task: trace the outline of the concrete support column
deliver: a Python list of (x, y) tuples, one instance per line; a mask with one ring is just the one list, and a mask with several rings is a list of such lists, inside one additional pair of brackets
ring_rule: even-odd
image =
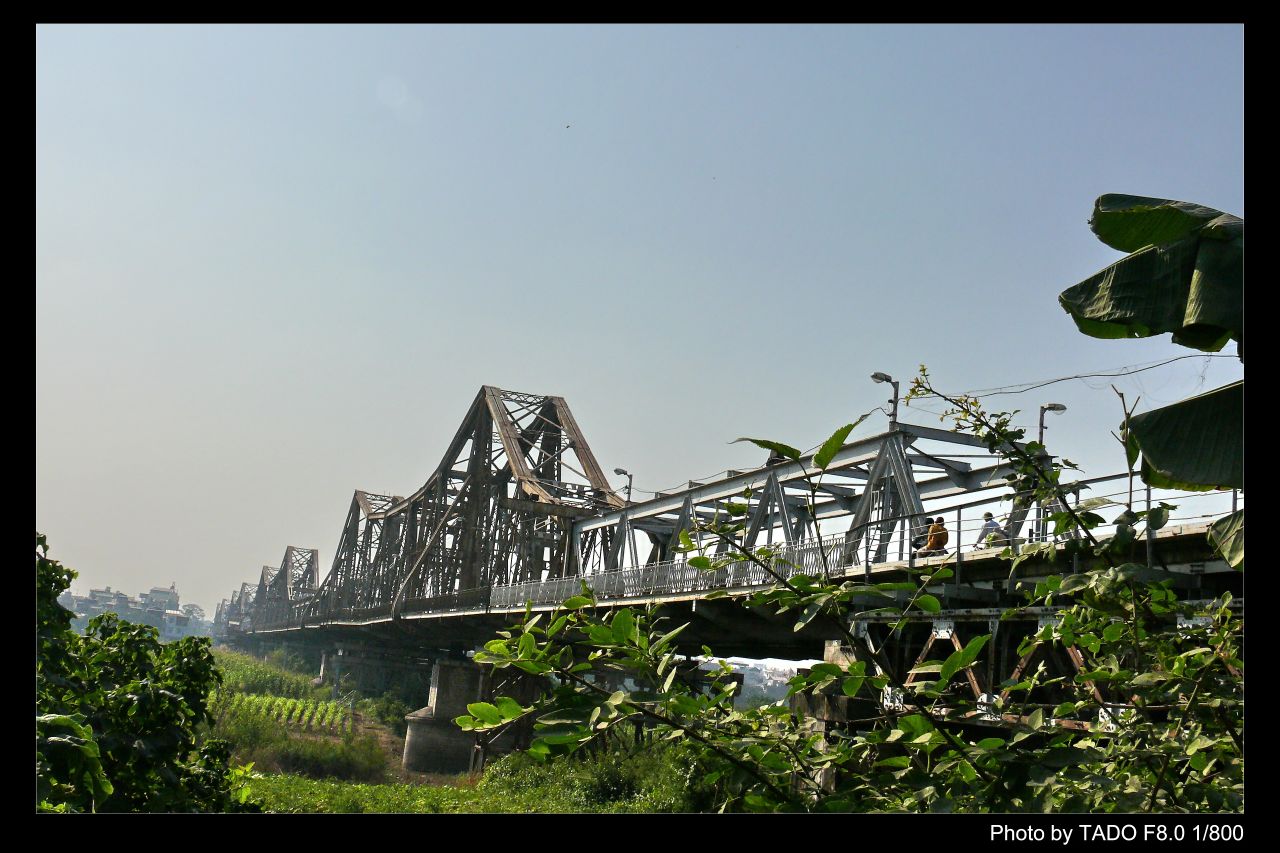
[(467, 713), (466, 706), (480, 699), (481, 669), (471, 660), (440, 659), (433, 665), (429, 705), (406, 716), (407, 730), (402, 766), (407, 770), (418, 772), (456, 773), (468, 771), (474, 744), (474, 735), (461, 730), (453, 722), (453, 718)]

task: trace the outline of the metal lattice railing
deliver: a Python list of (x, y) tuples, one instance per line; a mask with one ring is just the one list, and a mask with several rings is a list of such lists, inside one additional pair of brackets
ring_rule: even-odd
[[(556, 605), (586, 589), (600, 602), (634, 601), (664, 597), (694, 596), (715, 590), (747, 590), (764, 587), (799, 574), (821, 577), (848, 577), (858, 567), (868, 575), (873, 564), (914, 565), (908, 516), (870, 521), (852, 536), (848, 530), (815, 540), (758, 546), (756, 551), (777, 575), (745, 557), (710, 571), (691, 566), (685, 558), (582, 575), (503, 585), (484, 586), (405, 601), (404, 614), (467, 613)], [(334, 611), (325, 606), (323, 588), (313, 595), (293, 602), (279, 602), (254, 614), (254, 630), (277, 630), (329, 623), (381, 621), (391, 617), (391, 605)], [(993, 503), (987, 500), (928, 512), (952, 520), (948, 531), (954, 535), (945, 554), (961, 566), (966, 558), (988, 553), (976, 542), (982, 523), (980, 511)], [(1149, 508), (1164, 499), (1179, 501), (1178, 509), (1171, 514), (1166, 530), (1203, 529), (1203, 523), (1221, 513), (1196, 511), (1198, 506), (1216, 493), (1153, 494), (1148, 491), (1139, 495)], [(1055, 540), (1050, 526), (1030, 516), (1014, 546)], [(876, 531), (888, 521), (898, 522), (893, 538), (881, 552), (885, 559), (877, 560), (879, 541)], [(1127, 504), (1129, 491), (1121, 489), (1087, 496), (1106, 500), (1118, 507)], [(1111, 534), (1115, 525), (1106, 523), (1093, 531), (1098, 538)], [(1218, 497), (1230, 494), (1232, 509), (1242, 505), (1242, 494), (1217, 492)], [(1119, 479), (1111, 477), (1090, 481), (1099, 484)]]

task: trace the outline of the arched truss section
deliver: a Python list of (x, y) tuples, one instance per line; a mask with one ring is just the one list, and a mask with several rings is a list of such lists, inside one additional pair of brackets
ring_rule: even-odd
[[(311, 595), (278, 597), (283, 566), (269, 577), (265, 570), (259, 585), (257, 628), (297, 621), (359, 619), (390, 613), (400, 607), (419, 608), (442, 596), (456, 602), (492, 586), (568, 577), (579, 573), (570, 543), (573, 521), (624, 507), (622, 499), (613, 492), (564, 398), (481, 387), (441, 461), (423, 486), (407, 497), (354, 492), (330, 573)], [(288, 600), (288, 611), (274, 604)]]

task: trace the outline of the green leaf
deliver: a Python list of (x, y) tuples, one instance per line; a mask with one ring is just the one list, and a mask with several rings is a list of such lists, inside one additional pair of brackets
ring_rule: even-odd
[(592, 605), (594, 603), (591, 598), (584, 596), (572, 596), (564, 601), (562, 605), (563, 609), (570, 610), (575, 610)]
[(962, 654), (961, 665), (966, 666), (974, 662), (987, 642), (989, 641), (991, 635), (980, 635), (973, 638), (963, 649)]
[(912, 714), (900, 718), (897, 722), (897, 726), (906, 734), (914, 738), (924, 733), (933, 731), (934, 728), (927, 718), (920, 714)]
[(1186, 751), (1188, 755), (1193, 755), (1201, 750), (1212, 747), (1215, 743), (1212, 739), (1202, 736), (1196, 736), (1187, 747)]
[(496, 708), (499, 712), (503, 720), (512, 720), (522, 715), (526, 711), (518, 702), (511, 698), (506, 696), (496, 698), (494, 704)]
[(853, 697), (857, 695), (865, 681), (865, 677), (861, 676), (847, 677), (841, 685), (843, 693), (847, 696)]
[(688, 566), (701, 570), (708, 570), (712, 568), (711, 559), (702, 555), (693, 557), (688, 560)]
[(964, 648), (954, 651), (941, 666), (938, 680), (941, 686), (949, 683), (954, 674), (968, 665), (972, 664), (991, 635), (981, 635), (970, 641)]
[[(552, 667), (545, 663), (535, 661), (521, 660), (517, 660), (511, 664), (527, 673), (534, 675), (540, 675), (545, 673), (551, 671)], [(590, 664), (584, 664), (589, 668)]]
[(910, 766), (910, 758), (907, 756), (894, 756), (876, 762), (876, 766), (895, 768), (906, 768)]
[(1058, 300), (1084, 334), (1101, 338), (1145, 337), (1171, 332), (1175, 343), (1205, 351), (1219, 351), (1229, 339), (1243, 341), (1243, 220), (1208, 208), (1177, 201), (1106, 194), (1097, 200), (1091, 226), (1104, 242), (1134, 253), (1062, 293)]
[(621, 644), (632, 641), (636, 626), (634, 616), (629, 608), (622, 608), (616, 612), (611, 623), (612, 634), (615, 642)]
[(801, 455), (799, 450), (788, 445), (781, 443), (767, 440), (744, 437), (741, 437), (729, 443), (737, 443), (745, 441), (794, 461), (798, 461)]
[(1125, 524), (1117, 524), (1115, 527), (1115, 532), (1108, 544), (1113, 548), (1122, 548), (1128, 545), (1134, 541), (1136, 535), (1136, 531), (1132, 526)]
[(1142, 452), (1142, 479), (1149, 485), (1162, 488), (1202, 491), (1243, 487), (1243, 385), (1242, 381), (1173, 404), (1137, 415), (1130, 419), (1131, 434)]
[(822, 611), (823, 602), (813, 601), (806, 605), (793, 626), (793, 631), (800, 631)]
[(1244, 509), (1241, 509), (1214, 522), (1208, 533), (1209, 542), (1232, 568), (1242, 568), (1243, 562)]
[(502, 723), (502, 713), (493, 705), (486, 702), (470, 703), (467, 706), (468, 713), (481, 722), (491, 725), (496, 725)]
[(936, 613), (940, 611), (941, 607), (939, 600), (934, 596), (930, 594), (923, 594), (916, 599), (916, 605), (922, 610), (929, 613)]
[(691, 624), (687, 622), (661, 636), (652, 646), (652, 653), (657, 654), (670, 643)]
[(1104, 194), (1095, 201), (1094, 211), (1089, 223), (1091, 229), (1105, 245), (1124, 252), (1134, 252), (1147, 246), (1165, 244), (1197, 233), (1208, 226), (1223, 227), (1219, 220), (1226, 216), (1228, 221), (1238, 219), (1222, 212), (1199, 204), (1165, 199), (1118, 194)]
[(852, 431), (870, 415), (864, 414), (857, 421), (848, 424), (838, 429), (823, 443), (813, 459), (813, 465), (824, 472), (843, 445)]
[(681, 530), (679, 533), (679, 539), (682, 549), (687, 550), (692, 550), (696, 547), (687, 530)]

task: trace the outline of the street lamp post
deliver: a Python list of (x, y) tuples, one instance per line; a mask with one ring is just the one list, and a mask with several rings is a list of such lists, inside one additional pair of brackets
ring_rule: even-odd
[(1044, 445), (1045, 419), (1046, 412), (1050, 412), (1061, 413), (1066, 411), (1066, 406), (1059, 403), (1048, 403), (1040, 406), (1039, 417), (1039, 424), (1038, 441), (1042, 446)]
[(631, 501), (633, 474), (621, 468), (615, 468), (614, 473), (621, 476), (626, 476), (628, 480), (626, 488), (626, 503), (630, 505)]
[(872, 374), (870, 378), (878, 384), (886, 382), (890, 383), (893, 388), (893, 398), (889, 401), (892, 405), (892, 409), (890, 417), (890, 431), (897, 429), (897, 419), (899, 395), (899, 383), (886, 373), (881, 372), (877, 372)]
[[(1039, 413), (1039, 422), (1038, 441), (1042, 448), (1044, 447), (1045, 417), (1046, 412), (1062, 413), (1066, 411), (1066, 406), (1059, 403), (1048, 403), (1040, 406)], [(1037, 507), (1037, 525), (1039, 537), (1043, 540), (1048, 539), (1047, 535), (1044, 506), (1040, 503)]]

